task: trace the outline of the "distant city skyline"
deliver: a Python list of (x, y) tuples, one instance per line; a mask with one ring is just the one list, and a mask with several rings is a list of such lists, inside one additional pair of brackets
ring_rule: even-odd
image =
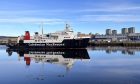
[(122, 28), (135, 27), (136, 31), (136, 32), (140, 32), (140, 1), (136, 0), (85, 0), (1, 0), (0, 3), (0, 28), (1, 28), (0, 32), (0, 36), (18, 36), (25, 33), (23, 32), (27, 30), (31, 31), (31, 35), (32, 34), (37, 31), (41, 33), (41, 26), (40, 28), (42, 21), (44, 24), (44, 31), (45, 33), (54, 32), (56, 31), (63, 30), (65, 26), (65, 23), (69, 23), (72, 27), (76, 34), (76, 32), (90, 33), (90, 32), (95, 33), (105, 34), (105, 30), (108, 29), (118, 30), (120, 33)]

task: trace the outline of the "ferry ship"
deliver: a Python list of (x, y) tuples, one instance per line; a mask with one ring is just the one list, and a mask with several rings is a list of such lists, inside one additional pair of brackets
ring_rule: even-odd
[(10, 42), (7, 46), (11, 48), (22, 48), (20, 47), (28, 49), (31, 48), (49, 48), (47, 49), (54, 48), (62, 48), (60, 49), (65, 48), (63, 49), (67, 48), (71, 48), (74, 49), (79, 48), (77, 49), (82, 48), (86, 48), (88, 45), (88, 41), (89, 43), (90, 36), (82, 36), (82, 37), (77, 34), (78, 35), (75, 35), (73, 30), (72, 30), (68, 24), (66, 24), (66, 28), (62, 31), (60, 31), (53, 33), (43, 34), (43, 28), (42, 30), (42, 34), (40, 34), (37, 32), (35, 32), (35, 35), (31, 36), (30, 37), (30, 33), (29, 31), (25, 31), (25, 36), (22, 36), (18, 37), (17, 44), (10, 44)]

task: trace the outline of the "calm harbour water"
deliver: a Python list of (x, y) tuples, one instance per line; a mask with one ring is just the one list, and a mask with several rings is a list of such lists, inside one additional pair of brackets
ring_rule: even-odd
[(6, 47), (4, 46), (0, 46), (0, 83), (3, 84), (139, 84), (140, 82), (140, 48), (134, 48), (114, 47), (95, 47), (89, 48), (86, 50), (82, 50), (74, 51), (76, 50), (66, 51), (32, 51), (22, 52), (18, 51), (18, 53), (10, 50), (6, 51)]

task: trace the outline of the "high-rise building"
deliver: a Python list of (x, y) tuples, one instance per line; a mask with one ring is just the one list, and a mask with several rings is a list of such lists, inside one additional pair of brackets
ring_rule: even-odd
[(128, 28), (122, 28), (122, 34), (128, 34)]
[(135, 27), (131, 27), (129, 28), (128, 29), (128, 33), (135, 33)]
[(112, 30), (110, 29), (106, 29), (106, 35), (112, 35)]
[(117, 30), (112, 30), (112, 35), (117, 35)]

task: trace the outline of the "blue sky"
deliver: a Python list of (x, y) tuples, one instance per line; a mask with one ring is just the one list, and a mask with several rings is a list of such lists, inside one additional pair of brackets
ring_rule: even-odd
[(24, 34), (24, 31), (28, 30), (32, 33), (38, 31), (42, 32), (41, 31), (40, 25), (43, 21), (44, 25), (44, 32), (46, 33), (51, 32), (55, 32), (55, 31), (64, 29), (65, 25), (65, 23), (69, 23), (73, 29), (77, 32), (89, 33), (90, 32), (95, 33), (99, 33), (103, 34), (105, 33), (105, 29), (109, 28), (118, 30), (119, 33), (122, 27), (129, 27), (133, 26), (136, 27), (136, 32), (140, 32), (140, 1), (138, 0), (0, 0), (0, 26), (1, 30), (0, 31), (0, 35), (5, 36), (3, 35), (11, 36), (11, 35), (15, 36), (19, 35)]

